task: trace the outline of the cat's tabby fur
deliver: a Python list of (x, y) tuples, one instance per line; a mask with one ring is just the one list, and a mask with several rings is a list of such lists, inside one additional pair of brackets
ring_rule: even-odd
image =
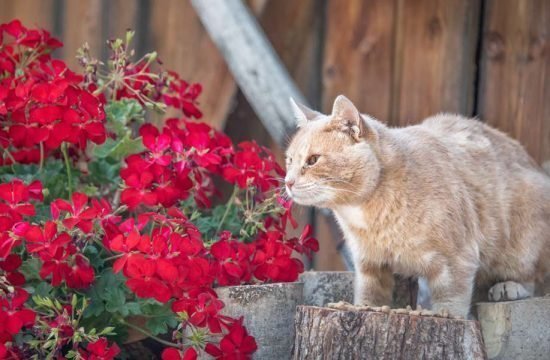
[(442, 114), (427, 118), (422, 124), (401, 128), (390, 128), (369, 116), (361, 115), (352, 103), (341, 95), (335, 101), (332, 114), (327, 116), (293, 103), (300, 127), (287, 150), (287, 191), (296, 203), (332, 209), (352, 252), (357, 274), (356, 279), (355, 302), (375, 305), (390, 304), (394, 273), (426, 278), (430, 287), (434, 310), (447, 308), (453, 315), (468, 315), (474, 284), (481, 286), (494, 285), (489, 296), (494, 300), (522, 298), (532, 294), (532, 284), (548, 274), (550, 265), (550, 179), (526, 152), (518, 142), (477, 120), (450, 114)]

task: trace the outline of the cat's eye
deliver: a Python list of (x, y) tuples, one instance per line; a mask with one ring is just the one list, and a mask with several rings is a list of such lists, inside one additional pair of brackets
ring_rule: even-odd
[(311, 166), (315, 164), (318, 160), (320, 156), (318, 155), (312, 155), (310, 156), (309, 156), (306, 162), (307, 166)]

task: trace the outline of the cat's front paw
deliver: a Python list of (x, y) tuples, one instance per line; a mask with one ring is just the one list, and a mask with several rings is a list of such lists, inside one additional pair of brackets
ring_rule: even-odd
[(516, 282), (510, 281), (505, 282), (497, 283), (490, 289), (488, 295), (489, 301), (495, 301), (493, 302), (504, 301), (508, 301), (524, 299), (533, 296), (522, 284)]

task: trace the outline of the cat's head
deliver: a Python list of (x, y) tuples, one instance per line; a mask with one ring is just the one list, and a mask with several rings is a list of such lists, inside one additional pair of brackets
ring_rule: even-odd
[(291, 141), (286, 153), (286, 162), (287, 174), (285, 179), (286, 191), (297, 204), (332, 208), (340, 205), (361, 204), (378, 185), (381, 169), (377, 154), (378, 133), (372, 125), (365, 121), (351, 101), (341, 95), (336, 98), (331, 115), (325, 115), (291, 101), (294, 112), (298, 122), (298, 130)]

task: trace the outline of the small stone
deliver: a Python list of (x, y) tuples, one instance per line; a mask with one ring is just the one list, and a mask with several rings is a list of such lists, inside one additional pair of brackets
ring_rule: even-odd
[(421, 312), (420, 312), (422, 316), (434, 316), (435, 313), (433, 311), (429, 310), (421, 310)]
[(417, 310), (413, 310), (415, 311), (411, 311), (408, 313), (412, 316), (419, 316), (421, 315), (421, 311)]
[(349, 309), (354, 307), (353, 305), (344, 301), (340, 301), (336, 303), (329, 303), (328, 302), (327, 307), (335, 309), (345, 310), (349, 310)]
[(438, 316), (445, 318), (449, 318), (449, 310), (445, 308), (444, 308), (440, 310), (438, 314), (440, 315)]
[(410, 312), (411, 310), (412, 312), (412, 307), (409, 305), (407, 305), (406, 308), (406, 310)]
[(397, 314), (407, 314), (411, 311), (410, 310), (403, 308), (398, 308), (400, 309), (396, 309), (393, 311)]
[(389, 306), (385, 305), (381, 307), (380, 310), (382, 312), (388, 314), (391, 312), (391, 308)]

